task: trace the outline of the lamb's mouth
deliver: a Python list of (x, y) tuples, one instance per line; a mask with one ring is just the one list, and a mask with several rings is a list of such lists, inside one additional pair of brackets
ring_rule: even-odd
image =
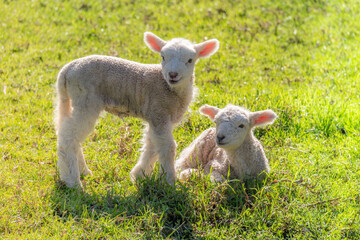
[(182, 78), (176, 80), (170, 79), (169, 78), (169, 83), (173, 85), (179, 83), (181, 79)]
[(227, 145), (227, 143), (224, 143), (216, 141), (216, 143), (219, 147)]

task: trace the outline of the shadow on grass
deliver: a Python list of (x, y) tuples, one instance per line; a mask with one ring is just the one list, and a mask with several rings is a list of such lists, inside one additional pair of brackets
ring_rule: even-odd
[(224, 192), (224, 196), (226, 197), (226, 201), (225, 203), (227, 207), (240, 210), (244, 207), (246, 207), (251, 208), (255, 199), (255, 197), (258, 191), (264, 186), (266, 182), (265, 181), (249, 180), (243, 181), (235, 180), (231, 180), (227, 182), (227, 186)]
[[(257, 191), (261, 187), (258, 182), (249, 181), (244, 183), (236, 180), (220, 184), (211, 182), (204, 179), (192, 179), (186, 183), (178, 183), (176, 187), (170, 186), (162, 179), (152, 176), (140, 181), (136, 184), (137, 189), (131, 193), (122, 192), (121, 188), (112, 188), (105, 190), (101, 193), (94, 192), (98, 189), (88, 189), (84, 192), (76, 189), (69, 189), (58, 182), (51, 194), (51, 199), (55, 214), (64, 221), (72, 218), (79, 222), (85, 222), (90, 218), (96, 225), (101, 224), (100, 219), (109, 219), (110, 225), (120, 228), (131, 233), (141, 233), (143, 238), (152, 239), (161, 237), (179, 239), (193, 239), (207, 227), (214, 227), (229, 226), (244, 207), (252, 207), (252, 202)], [(231, 212), (230, 216), (223, 211)]]
[[(80, 222), (84, 219), (89, 219), (97, 221), (103, 218), (111, 219), (110, 222), (117, 227), (121, 228), (128, 232), (141, 233), (143, 238), (151, 239), (159, 237), (179, 239), (193, 239), (193, 229), (192, 224), (195, 218), (195, 214), (192, 208), (193, 202), (185, 185), (179, 184), (175, 187), (168, 185), (162, 178), (148, 177), (135, 184), (137, 188), (135, 192), (127, 195), (120, 189), (111, 188), (102, 193), (98, 193), (88, 188), (86, 192), (76, 189), (70, 189), (65, 186), (61, 182), (57, 182), (51, 194), (51, 200), (53, 205), (54, 213), (64, 221), (72, 218)], [(128, 225), (131, 221), (131, 226)]]

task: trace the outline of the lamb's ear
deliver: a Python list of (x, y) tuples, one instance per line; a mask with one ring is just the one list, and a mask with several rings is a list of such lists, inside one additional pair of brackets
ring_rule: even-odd
[(254, 112), (250, 113), (250, 118), (251, 126), (253, 127), (262, 126), (270, 124), (272, 124), (277, 117), (277, 115), (271, 110), (266, 110), (262, 111)]
[(205, 58), (210, 56), (214, 54), (219, 48), (219, 41), (216, 39), (212, 39), (204, 42), (203, 43), (195, 44), (194, 47), (196, 51), (198, 58)]
[(208, 116), (212, 121), (214, 120), (215, 116), (220, 110), (219, 108), (207, 105), (203, 105), (199, 110), (201, 114)]
[(154, 34), (150, 32), (145, 32), (144, 35), (144, 41), (149, 48), (155, 52), (160, 53), (160, 52), (162, 48), (166, 43), (167, 42), (163, 40)]

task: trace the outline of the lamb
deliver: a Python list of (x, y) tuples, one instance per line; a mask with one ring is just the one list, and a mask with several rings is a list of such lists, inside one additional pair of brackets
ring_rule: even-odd
[(252, 178), (257, 178), (261, 181), (270, 170), (270, 168), (262, 146), (253, 134), (253, 129), (256, 127), (273, 123), (277, 116), (272, 110), (268, 110), (255, 112), (251, 112), (241, 107), (229, 105), (222, 109), (208, 105), (204, 105), (199, 109), (201, 114), (206, 115), (216, 123), (216, 128), (211, 128), (206, 130), (186, 148), (182, 151), (179, 157), (176, 161), (176, 169), (180, 176), (180, 180), (184, 180), (190, 177), (193, 172), (197, 172), (202, 170), (205, 175), (210, 175), (211, 180), (215, 182), (221, 182), (228, 178), (231, 179), (238, 179), (242, 180)]
[(69, 187), (82, 186), (80, 179), (81, 174), (85, 176), (92, 173), (86, 165), (82, 150), (81, 144), (92, 130), (101, 112), (105, 111), (121, 117), (130, 116), (141, 118), (147, 123), (144, 134), (142, 152), (140, 158), (130, 174), (133, 181), (151, 173), (157, 158), (161, 165), (161, 169), (166, 175), (166, 179), (169, 184), (174, 184), (176, 177), (174, 163), (176, 145), (172, 132), (176, 124), (180, 122), (192, 99), (194, 90), (193, 84), (195, 79), (194, 70), (195, 62), (200, 58), (209, 57), (219, 49), (219, 40), (213, 39), (197, 44), (192, 44), (188, 39), (176, 38), (169, 41), (165, 41), (154, 34), (149, 32), (144, 32), (144, 40), (147, 46), (156, 53), (160, 53), (162, 58), (161, 64), (143, 64), (119, 58), (108, 56), (93, 55), (74, 60), (63, 67), (58, 75), (56, 88), (58, 97), (55, 113), (55, 124), (58, 140), (57, 144), (58, 166), (61, 180)]

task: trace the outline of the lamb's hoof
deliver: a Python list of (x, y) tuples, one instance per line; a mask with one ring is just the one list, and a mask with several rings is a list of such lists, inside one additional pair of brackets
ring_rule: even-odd
[(166, 183), (172, 186), (174, 186), (176, 181), (176, 175), (175, 171), (162, 171), (162, 168), (161, 171), (160, 171), (158, 176), (163, 179), (166, 180)]
[(179, 180), (181, 181), (185, 181), (191, 176), (191, 172), (190, 171), (190, 175), (188, 171), (183, 171), (180, 173)]
[(198, 172), (198, 170), (196, 169), (187, 169), (183, 170), (180, 174), (179, 178), (181, 181), (185, 181), (189, 179), (190, 179), (193, 174), (197, 174)]
[(214, 183), (222, 183), (226, 181), (226, 179), (222, 177), (221, 178), (217, 178), (212, 176), (210, 176), (210, 181)]
[(83, 186), (81, 182), (82, 181), (76, 182), (70, 182), (60, 181), (66, 185), (66, 187), (70, 188), (75, 189), (83, 190)]
[(144, 172), (140, 169), (135, 166), (131, 171), (130, 174), (130, 178), (133, 183), (135, 183), (137, 179), (140, 179), (144, 177)]
[(137, 179), (144, 177), (144, 174), (141, 174), (141, 171), (135, 171), (133, 170), (135, 169), (131, 170), (130, 174), (130, 178), (133, 183), (135, 183)]
[(89, 176), (87, 175), (92, 176), (93, 176), (93, 174), (91, 170), (89, 169), (84, 169), (82, 174), (84, 175), (82, 176)]
[(170, 177), (167, 177), (166, 180), (169, 185), (174, 186), (176, 181), (176, 177), (172, 177), (174, 176)]

